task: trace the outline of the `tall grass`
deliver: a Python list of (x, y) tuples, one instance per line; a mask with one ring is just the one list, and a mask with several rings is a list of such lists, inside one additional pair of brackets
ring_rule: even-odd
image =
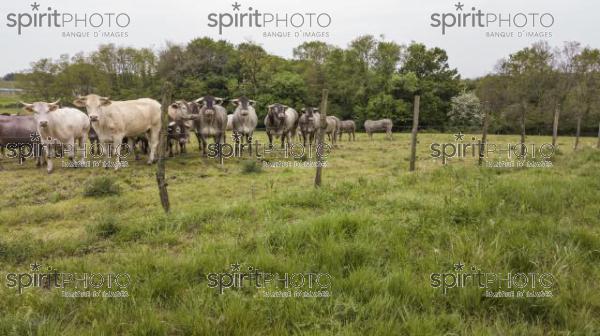
[[(565, 150), (556, 160), (554, 169), (480, 169), (470, 160), (455, 160), (445, 167), (427, 158), (427, 150), (421, 147), (418, 173), (407, 173), (405, 134), (390, 142), (369, 141), (361, 135), (356, 143), (342, 142), (324, 170), (324, 186), (312, 188), (314, 169), (265, 169), (259, 174), (245, 174), (242, 161), (226, 161), (224, 166), (200, 157), (194, 152), (166, 163), (173, 212), (167, 216), (160, 210), (153, 167), (132, 163), (132, 169), (115, 172), (58, 169), (51, 177), (30, 166), (7, 166), (0, 181), (7, 195), (0, 202), (0, 268), (5, 272), (26, 272), (33, 261), (67, 272), (127, 272), (133, 277), (128, 299), (68, 299), (60, 296), (60, 290), (28, 289), (21, 295), (1, 284), (0, 334), (77, 335), (81, 334), (188, 335), (308, 334), (313, 335), (595, 335), (599, 333), (600, 280), (600, 152), (589, 148), (576, 153)], [(555, 275), (554, 297), (536, 299), (497, 299), (483, 297), (478, 287), (454, 288), (445, 294), (429, 285), (430, 273), (452, 271), (453, 264), (460, 261), (488, 272), (545, 272)], [(229, 289), (222, 294), (207, 286), (206, 274), (227, 271), (236, 262), (272, 273), (325, 272), (332, 276), (331, 298), (263, 298), (256, 288)], [(110, 182), (95, 182), (93, 190), (110, 190), (109, 185), (120, 185), (120, 192), (108, 198), (83, 197), (95, 176), (110, 176)], [(445, 135), (422, 135), (421, 142), (442, 141)], [(52, 203), (58, 189), (63, 197)], [(511, 141), (505, 137), (495, 137), (499, 141)]]

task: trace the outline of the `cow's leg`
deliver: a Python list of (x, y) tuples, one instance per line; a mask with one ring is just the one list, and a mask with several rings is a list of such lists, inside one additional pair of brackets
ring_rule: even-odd
[(84, 133), (79, 137), (79, 146), (82, 151), (82, 156), (81, 160), (82, 168), (84, 164), (85, 164), (87, 156), (87, 147), (88, 137), (87, 133), (88, 132)]
[(129, 154), (133, 153), (136, 161), (140, 160), (140, 157), (139, 152), (137, 149), (137, 140), (132, 137), (128, 137), (127, 142), (128, 147), (129, 151), (128, 152)]
[(273, 136), (270, 132), (267, 132), (269, 143), (269, 147), (272, 148)]
[(50, 143), (45, 143), (46, 147), (45, 156), (47, 164), (47, 170), (48, 174), (52, 173), (53, 169), (53, 164), (52, 157), (54, 156), (55, 152), (54, 146)]
[(198, 144), (198, 148), (199, 152), (203, 153), (202, 152), (202, 139), (199, 131), (197, 129), (195, 132), (197, 138)]
[[(76, 147), (75, 146), (76, 142), (74, 137), (68, 140), (67, 143), (70, 146), (70, 150), (68, 156), (69, 161), (73, 162), (74, 161), (75, 151)], [(64, 156), (64, 151), (63, 154)]]
[(281, 134), (281, 148), (284, 148), (284, 145), (286, 134), (285, 132)]
[(251, 132), (246, 135), (246, 142), (248, 143), (249, 149), (249, 155), (252, 156), (252, 143), (253, 133)]
[(159, 124), (158, 126), (151, 130), (150, 138), (148, 139), (149, 143), (150, 150), (149, 157), (147, 163), (151, 164), (155, 162), (155, 155), (156, 155), (160, 140), (160, 132), (161, 128)]
[(200, 136), (201, 138), (201, 148), (202, 156), (207, 156), (207, 138), (206, 136), (201, 134)]
[[(114, 148), (113, 149), (115, 157), (115, 170), (119, 170), (121, 163), (121, 159), (120, 159), (123, 140), (123, 135), (114, 135), (113, 138), (113, 144)], [(127, 142), (132, 141), (130, 137)]]
[(168, 137), (167, 136), (168, 151), (168, 155), (169, 157), (173, 157), (173, 139), (172, 139)]

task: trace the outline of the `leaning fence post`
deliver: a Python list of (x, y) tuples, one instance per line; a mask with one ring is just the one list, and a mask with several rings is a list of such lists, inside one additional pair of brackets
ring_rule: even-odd
[(480, 166), (483, 164), (483, 160), (485, 156), (485, 151), (486, 147), (488, 130), (489, 122), (489, 115), (490, 111), (489, 104), (488, 102), (484, 102), (484, 107), (483, 105), (484, 113), (483, 126), (482, 133), (482, 137), (480, 146), (479, 151), (478, 165)]
[(417, 137), (419, 121), (420, 98), (420, 94), (414, 95), (413, 123), (411, 137), (411, 149), (410, 164), (409, 171), (414, 171), (416, 164), (416, 157)]
[(171, 103), (173, 86), (170, 82), (165, 82), (162, 89), (161, 116), (161, 128), (158, 149), (158, 154), (157, 171), (156, 175), (158, 186), (161, 203), (163, 208), (167, 214), (170, 210), (170, 205), (167, 188), (167, 183), (165, 177), (165, 155), (167, 143), (168, 107)]
[(326, 122), (327, 110), (328, 90), (323, 88), (322, 94), (322, 98), (320, 110), (321, 112), (320, 120), (321, 126), (318, 131), (317, 140), (317, 150), (316, 154), (317, 158), (317, 163), (315, 181), (315, 187), (320, 187), (321, 185), (322, 175), (323, 155), (324, 133), (327, 126)]

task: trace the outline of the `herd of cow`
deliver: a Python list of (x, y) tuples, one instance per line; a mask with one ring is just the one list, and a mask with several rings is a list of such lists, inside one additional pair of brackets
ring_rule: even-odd
[[(74, 149), (77, 142), (80, 147), (90, 139), (92, 155), (94, 148), (107, 148), (102, 145), (127, 143), (138, 159), (137, 146), (141, 142), (142, 150), (148, 154), (148, 164), (154, 163), (156, 157), (161, 128), (161, 104), (155, 100), (147, 98), (125, 101), (113, 101), (108, 98), (93, 94), (78, 96), (72, 104), (86, 110), (87, 114), (77, 108), (59, 107), (59, 101), (51, 102), (22, 103), (25, 110), (32, 114), (27, 116), (7, 115), (0, 115), (0, 146), (3, 156), (5, 147), (10, 144), (28, 144), (41, 143), (49, 174), (53, 169), (52, 159), (56, 154), (55, 144), (61, 144)], [(245, 97), (229, 100), (235, 107), (233, 114), (228, 115), (222, 98), (205, 96), (191, 102), (179, 100), (168, 106), (169, 123), (168, 128), (168, 154), (173, 157), (173, 144), (179, 153), (185, 153), (190, 131), (194, 132), (198, 138), (199, 148), (203, 155), (207, 155), (207, 144), (210, 137), (217, 144), (226, 143), (226, 131), (232, 131), (236, 142), (251, 144), (253, 134), (258, 124), (258, 119), (254, 106), (256, 102)], [(288, 106), (276, 103), (269, 106), (264, 122), (270, 146), (274, 139), (280, 138), (282, 147), (296, 136), (306, 145), (315, 143), (318, 129), (323, 128), (333, 145), (342, 138), (342, 133), (348, 133), (348, 140), (355, 140), (356, 124), (351, 120), (342, 121), (334, 116), (327, 116), (325, 120), (326, 125), (321, 125), (321, 118), (318, 107), (303, 107), (300, 114), (294, 109)], [(371, 139), (374, 132), (386, 132), (390, 139), (393, 124), (389, 118), (375, 121), (367, 120), (363, 126)], [(117, 162), (120, 158), (121, 146), (113, 146), (114, 154)], [(65, 154), (72, 162), (77, 150), (72, 150)], [(41, 165), (41, 154), (38, 158), (38, 165)], [(39, 137), (31, 136), (37, 133)]]

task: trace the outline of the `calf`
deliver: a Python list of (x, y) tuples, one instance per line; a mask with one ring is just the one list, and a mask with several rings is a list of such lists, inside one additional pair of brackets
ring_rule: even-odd
[(339, 134), (339, 140), (343, 139), (342, 138), (342, 134), (344, 133), (348, 133), (350, 142), (352, 140), (355, 141), (355, 135), (356, 125), (354, 121), (350, 120), (340, 121)]
[(232, 121), (232, 129), (236, 143), (244, 143), (244, 137), (246, 138), (246, 142), (249, 146), (250, 153), (252, 149), (251, 145), (253, 133), (256, 128), (258, 120), (254, 106), (253, 106), (256, 102), (244, 96), (230, 101), (236, 106), (236, 108), (233, 114)]
[[(86, 96), (80, 96), (73, 102), (75, 106), (86, 108), (92, 125), (98, 135), (99, 139), (102, 144), (106, 144), (112, 142), (114, 146), (114, 153), (119, 163), (120, 161), (120, 145), (125, 137), (128, 137), (129, 148), (135, 150), (134, 139), (141, 134), (146, 134), (149, 141), (150, 154), (147, 163), (152, 164), (155, 160), (156, 151), (158, 146), (161, 127), (161, 104), (154, 100), (147, 98), (125, 101), (112, 101), (108, 98), (99, 96), (95, 94), (91, 94)], [(114, 167), (118, 169), (120, 165), (118, 164)]]
[(88, 132), (88, 136), (90, 143), (90, 152), (93, 156), (94, 155), (96, 151), (100, 152), (99, 145), (99, 140), (98, 135), (93, 128), (94, 127), (90, 127), (89, 134)]
[(268, 106), (267, 114), (264, 121), (269, 141), (269, 145), (272, 146), (273, 138), (275, 136), (281, 136), (281, 146), (283, 149), (286, 139), (289, 145), (291, 142), (291, 138), (296, 134), (296, 130), (298, 126), (298, 113), (294, 109), (284, 105), (277, 103)]
[(173, 157), (173, 144), (177, 148), (178, 146), (178, 155), (187, 152), (185, 147), (188, 140), (188, 134), (185, 123), (182, 119), (178, 121), (171, 121), (168, 126), (168, 132), (167, 137), (168, 145), (169, 157)]
[(313, 144), (316, 140), (316, 136), (321, 124), (320, 123), (320, 114), (317, 108), (307, 107), (300, 110), (304, 113), (300, 116), (298, 124), (300, 129), (303, 140), (304, 147), (307, 145), (307, 139), (309, 144)]
[(375, 120), (377, 121), (367, 120), (365, 121), (364, 126), (365, 130), (369, 136), (370, 139), (372, 139), (372, 134), (376, 132), (385, 132), (390, 140), (392, 140), (392, 130), (393, 124), (390, 119)]
[[(47, 169), (48, 173), (52, 173), (53, 169), (53, 164), (52, 159), (55, 155), (54, 151), (54, 147), (57, 143), (68, 146), (67, 151), (70, 160), (73, 162), (76, 150), (75, 143), (76, 139), (80, 145), (85, 145), (87, 142), (88, 133), (90, 129), (90, 121), (86, 114), (79, 110), (72, 108), (60, 108), (57, 101), (53, 103), (39, 102), (31, 104), (21, 102), (27, 112), (33, 112), (36, 123), (38, 133), (46, 151)], [(82, 160), (86, 159), (84, 153)]]

